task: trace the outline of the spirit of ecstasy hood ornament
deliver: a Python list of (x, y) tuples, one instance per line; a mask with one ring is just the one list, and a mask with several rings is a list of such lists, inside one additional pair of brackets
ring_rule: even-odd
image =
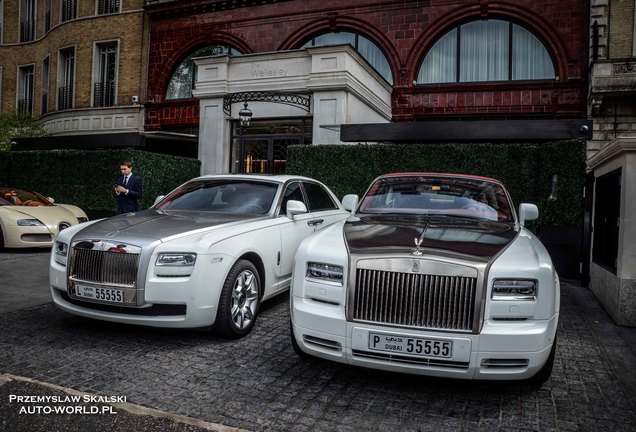
[(414, 238), (414, 242), (416, 246), (414, 250), (413, 248), (411, 251), (411, 254), (415, 256), (421, 256), (423, 253), (421, 249), (420, 248), (421, 243), (422, 245), (423, 239), (421, 238)]

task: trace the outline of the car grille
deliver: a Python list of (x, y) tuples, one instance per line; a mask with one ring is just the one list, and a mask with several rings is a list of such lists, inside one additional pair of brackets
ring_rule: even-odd
[(70, 270), (71, 277), (76, 281), (82, 281), (126, 287), (135, 287), (136, 283), (139, 261), (139, 254), (123, 253), (81, 248), (74, 248), (71, 259)]
[(477, 298), (477, 277), (418, 274), (358, 268), (356, 272), (355, 291), (353, 298), (353, 320), (409, 327), (451, 330), (458, 331), (469, 331), (473, 330)]

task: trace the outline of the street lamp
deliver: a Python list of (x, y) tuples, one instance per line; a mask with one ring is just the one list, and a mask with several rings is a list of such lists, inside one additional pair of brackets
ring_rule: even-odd
[(251, 172), (251, 163), (249, 167), (246, 165), (245, 154), (245, 148), (243, 139), (244, 129), (247, 127), (249, 127), (252, 115), (252, 111), (248, 108), (248, 104), (246, 100), (244, 103), (244, 107), (239, 111), (240, 129), (239, 145), (242, 169), (240, 170), (243, 172)]
[(249, 127), (252, 116), (252, 112), (249, 108), (248, 110), (248, 105), (247, 101), (244, 101), (244, 106), (239, 112), (240, 125), (242, 128)]

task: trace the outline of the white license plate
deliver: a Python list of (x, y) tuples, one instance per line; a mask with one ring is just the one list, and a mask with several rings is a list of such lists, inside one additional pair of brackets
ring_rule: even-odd
[(124, 303), (124, 292), (120, 290), (108, 288), (88, 286), (77, 284), (75, 286), (75, 294), (77, 297), (89, 299), (93, 300), (104, 301), (114, 303)]
[(370, 333), (368, 346), (370, 350), (429, 357), (452, 358), (452, 341), (401, 336)]

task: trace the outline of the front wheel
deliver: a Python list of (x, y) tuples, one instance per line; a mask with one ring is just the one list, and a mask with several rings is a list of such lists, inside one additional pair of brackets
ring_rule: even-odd
[(257, 269), (249, 260), (239, 260), (232, 267), (224, 283), (219, 301), (216, 320), (213, 327), (213, 331), (224, 338), (235, 339), (248, 335), (254, 325), (260, 304), (260, 279)]

